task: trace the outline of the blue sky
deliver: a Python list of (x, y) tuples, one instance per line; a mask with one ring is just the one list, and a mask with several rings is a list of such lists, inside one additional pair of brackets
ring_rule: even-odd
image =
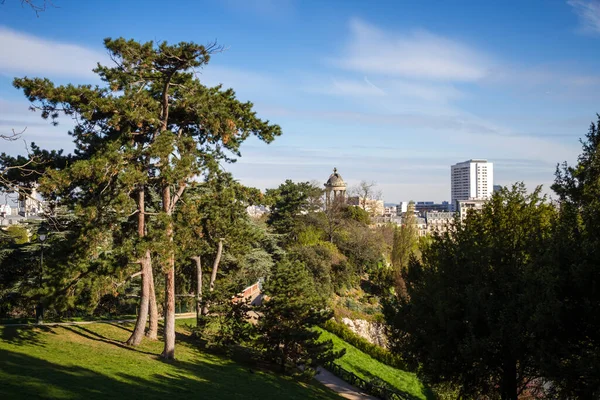
[[(286, 179), (325, 181), (335, 165), (350, 186), (364, 180), (377, 182), (386, 202), (450, 199), (450, 165), (471, 158), (486, 158), (495, 163), (495, 184), (523, 181), (530, 187), (551, 184), (556, 164), (564, 160), (574, 162), (581, 149), (578, 139), (585, 134), (600, 105), (600, 2), (587, 0), (492, 1), (319, 1), (263, 0), (183, 1), (53, 0), (53, 6), (38, 15), (20, 5), (20, 0), (6, 0), (0, 7), (0, 133), (27, 127), (23, 138), (49, 148), (72, 148), (66, 132), (73, 125), (66, 119), (54, 128), (29, 111), (24, 95), (10, 86), (13, 76), (44, 76), (62, 83), (97, 83), (91, 70), (97, 61), (110, 63), (102, 47), (102, 38), (121, 36), (138, 40), (210, 42), (215, 39), (228, 50), (215, 56), (199, 77), (209, 86), (221, 83), (235, 89), (240, 99), (253, 101), (260, 116), (282, 125), (283, 135), (269, 146), (251, 139), (242, 147), (242, 159), (227, 168), (243, 183), (261, 188), (274, 187)], [(23, 152), (23, 142), (0, 143), (1, 151)]]

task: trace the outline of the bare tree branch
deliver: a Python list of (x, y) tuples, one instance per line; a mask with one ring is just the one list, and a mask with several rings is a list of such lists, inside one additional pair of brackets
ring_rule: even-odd
[[(53, 4), (52, 0), (43, 0), (39, 1), (35, 0), (20, 0), (22, 7), (30, 7), (35, 13), (39, 18), (39, 13), (46, 11), (48, 7), (58, 8)], [(4, 5), (7, 0), (0, 0), (0, 4)]]

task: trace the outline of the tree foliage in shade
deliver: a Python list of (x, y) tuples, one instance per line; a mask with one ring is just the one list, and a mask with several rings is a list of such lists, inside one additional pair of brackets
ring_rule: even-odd
[(543, 364), (546, 375), (552, 380), (560, 398), (571, 398), (588, 399), (600, 397), (600, 314), (600, 224), (600, 115), (596, 124), (592, 123), (586, 136), (582, 143), (582, 152), (575, 167), (564, 163), (557, 168), (555, 182), (552, 188), (559, 197), (560, 214), (557, 226), (556, 238), (553, 244), (554, 258), (558, 268), (557, 281), (559, 289), (558, 296), (560, 307), (551, 329), (554, 334), (545, 344)]
[(333, 343), (329, 341), (318, 341), (320, 333), (314, 330), (314, 326), (320, 325), (332, 317), (332, 312), (327, 308), (324, 300), (316, 291), (308, 272), (302, 263), (284, 261), (277, 264), (270, 279), (265, 283), (264, 292), (267, 297), (264, 303), (259, 309), (261, 315), (258, 322), (259, 342), (267, 359), (274, 361), (283, 369), (290, 365), (303, 364), (307, 370), (313, 369), (318, 365), (343, 355), (333, 351)]
[(509, 399), (515, 400), (531, 380), (541, 377), (539, 362), (539, 343), (547, 334), (547, 315), (557, 304), (552, 290), (554, 273), (549, 250), (552, 242), (552, 223), (556, 216), (556, 210), (540, 196), (541, 187), (528, 194), (523, 184), (515, 184), (511, 190), (504, 189), (488, 202), (481, 213), (470, 213), (464, 224), (455, 225), (449, 232), (433, 238), (432, 242), (425, 250), (420, 261), (413, 258), (403, 275), (407, 292), (386, 302), (384, 310), (390, 329), (390, 344), (426, 382), (434, 384), (452, 384), (460, 387), (461, 396)]

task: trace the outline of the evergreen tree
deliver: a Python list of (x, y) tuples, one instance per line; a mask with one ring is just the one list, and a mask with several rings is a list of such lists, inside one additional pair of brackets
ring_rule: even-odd
[(551, 315), (555, 317), (553, 326), (548, 328), (555, 334), (545, 344), (544, 358), (542, 363), (546, 375), (551, 379), (561, 398), (572, 398), (587, 399), (600, 398), (600, 316), (598, 312), (600, 306), (600, 121), (600, 115), (596, 124), (592, 123), (586, 136), (582, 143), (582, 152), (574, 168), (564, 163), (557, 168), (556, 179), (552, 188), (559, 196), (560, 213), (553, 245), (554, 255), (553, 259), (558, 269), (555, 279), (559, 289), (557, 296), (558, 311)]
[[(90, 231), (95, 227), (113, 228), (125, 217), (135, 215), (138, 220), (130, 225), (137, 233), (130, 242), (130, 261), (142, 264), (145, 291), (152, 284), (149, 251), (154, 250), (165, 275), (165, 344), (163, 358), (174, 359), (175, 341), (175, 260), (173, 211), (189, 184), (214, 160), (232, 161), (227, 152), (239, 155), (239, 147), (248, 136), (253, 135), (268, 143), (280, 134), (280, 128), (256, 117), (251, 104), (238, 101), (233, 90), (224, 90), (219, 86), (210, 88), (201, 84), (193, 71), (207, 64), (212, 53), (220, 49), (215, 45), (204, 46), (193, 43), (166, 44), (142, 43), (121, 39), (105, 39), (105, 46), (115, 62), (114, 66), (99, 66), (95, 69), (105, 86), (73, 85), (56, 86), (47, 79), (15, 78), (14, 85), (23, 90), (34, 108), (41, 111), (42, 117), (55, 119), (62, 113), (75, 118), (76, 126), (72, 133), (75, 139), (76, 155), (82, 161), (71, 164), (66, 170), (51, 174), (46, 184), (46, 193), (61, 191), (63, 195), (78, 200), (84, 199), (86, 207), (82, 214), (88, 216)], [(148, 226), (144, 204), (150, 187), (160, 194), (160, 210)], [(135, 331), (143, 324), (139, 320)]]
[(266, 192), (267, 203), (271, 206), (271, 211), (266, 222), (278, 233), (293, 238), (297, 234), (302, 222), (303, 215), (315, 212), (320, 210), (322, 205), (318, 200), (322, 197), (323, 193), (322, 189), (308, 182), (295, 183), (288, 179), (276, 189), (268, 189)]
[(271, 277), (264, 287), (266, 298), (264, 304), (259, 308), (260, 315), (258, 324), (259, 342), (264, 351), (267, 358), (277, 363), (283, 369), (290, 364), (294, 366), (302, 364), (308, 369), (313, 369), (318, 365), (336, 358), (343, 354), (333, 352), (333, 343), (329, 341), (318, 342), (320, 334), (313, 328), (332, 318), (332, 313), (326, 306), (324, 299), (317, 294), (307, 270), (301, 263), (284, 261), (277, 264)]
[(549, 251), (552, 240), (552, 223), (557, 213), (540, 195), (541, 187), (528, 195), (523, 184), (516, 184), (511, 190), (505, 189), (493, 196), (480, 213), (470, 213), (464, 223), (453, 226), (449, 232), (434, 237), (431, 244), (425, 248), (421, 261), (413, 258), (402, 275), (406, 284), (406, 292), (386, 302), (384, 312), (390, 328), (390, 344), (425, 381), (432, 384), (450, 384), (458, 386), (462, 397), (482, 397), (515, 400), (530, 381), (542, 376), (539, 364), (540, 342), (548, 333), (547, 315), (556, 305), (551, 278), (553, 274)]

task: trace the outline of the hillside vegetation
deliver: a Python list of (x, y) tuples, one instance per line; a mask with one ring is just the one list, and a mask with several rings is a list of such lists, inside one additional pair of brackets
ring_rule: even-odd
[(346, 354), (334, 362), (343, 368), (368, 381), (380, 380), (385, 382), (392, 387), (416, 398), (425, 400), (433, 397), (428, 390), (419, 380), (415, 374), (391, 367), (380, 362), (331, 333), (318, 328), (321, 333), (321, 340), (333, 340), (335, 350), (346, 349)]

